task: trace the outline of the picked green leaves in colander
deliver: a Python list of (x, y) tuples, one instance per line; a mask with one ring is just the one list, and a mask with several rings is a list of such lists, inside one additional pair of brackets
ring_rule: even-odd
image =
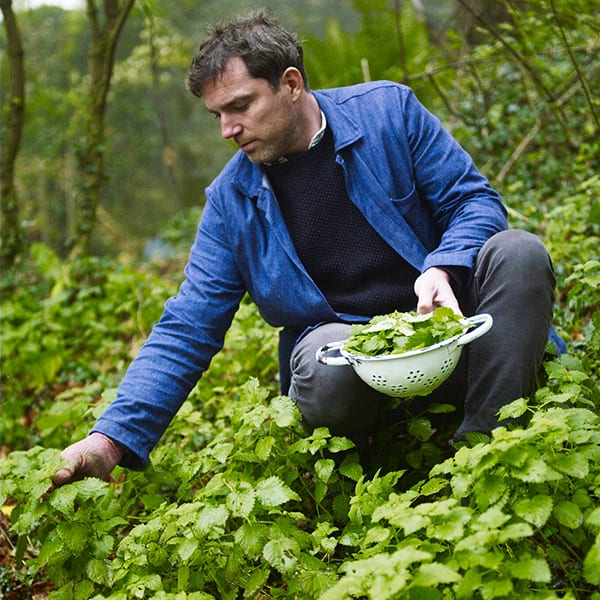
[(426, 315), (417, 315), (415, 311), (407, 312), (395, 312), (384, 315), (375, 316), (367, 324), (356, 324), (351, 327), (351, 336), (343, 343), (343, 348), (346, 352), (357, 355), (370, 356), (377, 356), (389, 354), (398, 354), (426, 347), (463, 333), (470, 327), (464, 323), (464, 317), (455, 313), (452, 309), (445, 307), (440, 307)]

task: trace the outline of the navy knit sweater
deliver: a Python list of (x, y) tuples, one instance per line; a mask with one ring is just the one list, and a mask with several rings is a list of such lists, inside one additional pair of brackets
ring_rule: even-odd
[(328, 127), (321, 142), (309, 150), (282, 163), (270, 165), (265, 168), (295, 248), (306, 269), (335, 311), (368, 316), (387, 313), (396, 310), (415, 310), (417, 300), (412, 287), (419, 272), (397, 254), (373, 228), (349, 198), (341, 166), (336, 162), (332, 134)]

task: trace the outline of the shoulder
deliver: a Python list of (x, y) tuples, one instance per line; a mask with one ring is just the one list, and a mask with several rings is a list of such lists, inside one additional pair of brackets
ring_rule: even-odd
[(314, 91), (316, 98), (326, 98), (338, 104), (342, 104), (358, 100), (367, 100), (371, 101), (384, 100), (396, 100), (405, 98), (413, 95), (413, 91), (407, 86), (391, 81), (382, 80), (322, 90)]

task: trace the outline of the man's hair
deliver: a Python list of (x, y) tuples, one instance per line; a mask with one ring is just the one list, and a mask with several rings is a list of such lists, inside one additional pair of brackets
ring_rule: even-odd
[(242, 59), (252, 77), (265, 79), (275, 90), (279, 88), (280, 77), (288, 67), (296, 67), (300, 72), (308, 90), (308, 81), (303, 62), (303, 50), (295, 34), (287, 31), (267, 9), (259, 9), (232, 18), (228, 21), (209, 27), (207, 31), (208, 36), (201, 44), (191, 63), (186, 80), (187, 89), (197, 97), (202, 97), (201, 89), (203, 85), (221, 75), (230, 59), (237, 57)]

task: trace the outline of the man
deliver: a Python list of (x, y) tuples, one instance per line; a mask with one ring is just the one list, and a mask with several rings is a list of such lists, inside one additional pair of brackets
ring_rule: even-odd
[(384, 398), (357, 378), (351, 367), (330, 368), (315, 361), (315, 352), (322, 344), (347, 337), (349, 324), (395, 310), (427, 312), (444, 305), (464, 314), (489, 313), (495, 318), (492, 330), (470, 345), (458, 370), (438, 391), (440, 397), (460, 397), (464, 402), (464, 420), (453, 439), (461, 440), (468, 431), (489, 433), (496, 424), (499, 407), (532, 391), (551, 325), (554, 279), (550, 259), (538, 238), (523, 231), (507, 231), (506, 213), (500, 198), (461, 148), (406, 87), (388, 81), (315, 92), (310, 90), (303, 64), (302, 49), (295, 36), (280, 26), (269, 14), (261, 10), (214, 28), (189, 67), (188, 88), (220, 122), (223, 138), (234, 141), (240, 149), (206, 191), (207, 201), (178, 296), (167, 301), (162, 317), (125, 376), (116, 399), (97, 422), (91, 435), (62, 452), (71, 465), (55, 475), (58, 485), (89, 474), (106, 479), (116, 464), (143, 469), (154, 446), (222, 343), (242, 296), (248, 292), (269, 324), (280, 328), (281, 389), (296, 402), (308, 428), (322, 426), (360, 441), (377, 429)]

